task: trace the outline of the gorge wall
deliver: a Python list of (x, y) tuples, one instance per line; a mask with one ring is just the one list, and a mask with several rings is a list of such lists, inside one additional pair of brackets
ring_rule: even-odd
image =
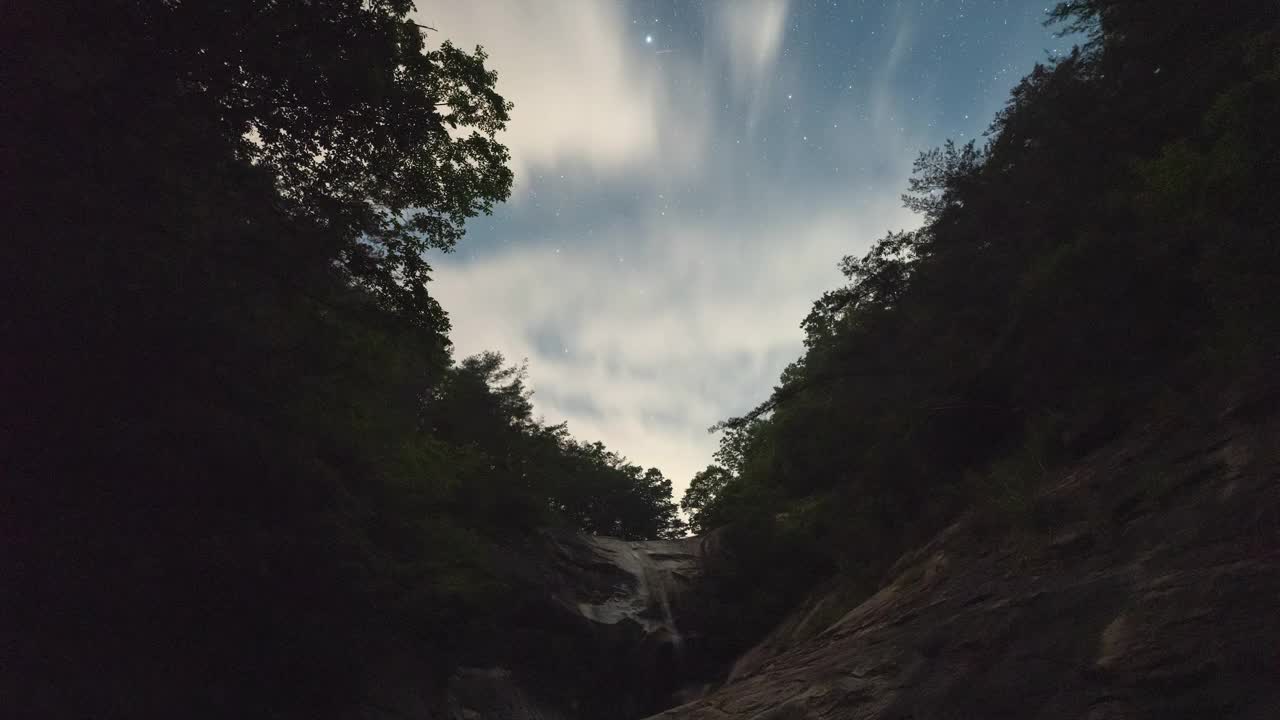
[(689, 699), (696, 688), (685, 687), (703, 675), (699, 631), (695, 619), (696, 593), (707, 555), (715, 549), (714, 537), (640, 542), (564, 532), (543, 532), (505, 558), (506, 568), (521, 589), (521, 609), (484, 641), (488, 651), (477, 658), (477, 665), (458, 668), (447, 684), (443, 713), (451, 719), (532, 720), (536, 718), (639, 718)]
[(1080, 461), (1050, 475), (1016, 512), (996, 505), (975, 508), (926, 544), (902, 556), (870, 598), (841, 592), (838, 579), (808, 597), (755, 646), (731, 663), (707, 655), (704, 634), (708, 570), (727, 552), (720, 534), (672, 541), (637, 542), (567, 533), (541, 533), (509, 552), (506, 569), (522, 589), (511, 601), (521, 607), (491, 633), (471, 663), (456, 669), (432, 702), (369, 717), (433, 717), (454, 720), (624, 720), (649, 716), (671, 720), (837, 720), (907, 718), (1025, 718), (1099, 720), (1126, 718), (1274, 718), (1280, 702), (1280, 391), (1221, 397), (1131, 429)]
[(837, 720), (907, 718), (1022, 718), (1100, 720), (1127, 718), (1275, 718), (1280, 710), (1280, 430), (1275, 414), (1278, 396), (1274, 391), (1213, 400), (1132, 430), (1080, 462), (1050, 477), (1022, 515), (979, 507), (923, 547), (900, 558), (881, 590), (854, 607), (842, 608), (836, 593), (817, 594), (790, 615), (766, 640), (738, 660), (723, 687), (709, 695), (659, 715), (666, 720)]

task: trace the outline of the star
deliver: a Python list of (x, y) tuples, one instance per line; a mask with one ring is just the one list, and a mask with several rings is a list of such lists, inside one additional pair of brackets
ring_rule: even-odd
[(653, 43), (653, 39), (652, 35), (646, 35), (644, 39), (645, 43), (647, 44), (651, 44)]

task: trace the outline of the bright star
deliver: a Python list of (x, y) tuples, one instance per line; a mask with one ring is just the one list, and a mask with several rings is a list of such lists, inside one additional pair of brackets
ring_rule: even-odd
[(645, 38), (645, 43), (648, 44), (652, 44), (653, 40), (653, 39), (652, 35), (646, 35)]

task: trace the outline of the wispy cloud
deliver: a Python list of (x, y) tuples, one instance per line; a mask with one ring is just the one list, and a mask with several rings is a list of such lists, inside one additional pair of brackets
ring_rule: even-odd
[(740, 95), (756, 92), (770, 80), (769, 76), (782, 45), (788, 6), (787, 0), (742, 0), (716, 6), (710, 29), (712, 33), (709, 45), (717, 51), (723, 53), (733, 80), (733, 89)]
[[(760, 400), (785, 365), (797, 357), (801, 348), (799, 324), (816, 295), (840, 281), (834, 262), (843, 252), (865, 247), (888, 228), (910, 219), (896, 207), (851, 203), (840, 211), (817, 214), (803, 203), (762, 216), (753, 214), (709, 219), (681, 215), (622, 231), (623, 235), (566, 254), (551, 247), (519, 247), (475, 261), (446, 263), (432, 288), (454, 317), (454, 340), (462, 354), (498, 347), (515, 360), (528, 357), (537, 410), (553, 421), (567, 420), (575, 434), (601, 440), (641, 462), (658, 465), (682, 485), (708, 462), (715, 443), (705, 429), (732, 412), (741, 412)], [(620, 244), (630, 248), (625, 258), (606, 250)], [(736, 252), (721, 241), (726, 234), (734, 236)]]
[(499, 91), (516, 106), (504, 142), (510, 147), (518, 187), (526, 187), (531, 173), (574, 165), (605, 176), (651, 168), (659, 157), (666, 158), (667, 171), (684, 171), (697, 164), (707, 123), (702, 106), (689, 103), (678, 85), (667, 80), (662, 68), (684, 61), (679, 57), (665, 56), (658, 62), (652, 50), (623, 17), (621, 4), (564, 0), (509, 0), (502, 2), (471, 0), (436, 4), (418, 9), (418, 19), (461, 47), (483, 46), (491, 57), (490, 66), (500, 69)]

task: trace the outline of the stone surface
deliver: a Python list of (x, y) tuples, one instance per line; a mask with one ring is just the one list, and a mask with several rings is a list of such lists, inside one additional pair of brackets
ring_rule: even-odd
[(700, 538), (641, 542), (563, 532), (544, 532), (524, 546), (509, 549), (506, 572), (520, 589), (513, 600), (522, 604), (483, 645), (488, 649), (477, 654), (486, 666), (459, 669), (448, 683), (446, 716), (451, 720), (558, 720), (562, 718), (636, 718), (698, 694), (681, 687), (689, 633), (682, 616), (701, 575), (707, 542)]
[(449, 680), (446, 715), (452, 720), (567, 720), (559, 710), (548, 707), (528, 694), (513, 677), (511, 672), (502, 668), (488, 669), (462, 668)]
[(726, 684), (717, 691), (654, 717), (670, 720), (816, 720), (963, 718), (1111, 719), (1116, 718), (1280, 718), (1280, 425), (1242, 400), (1225, 413), (1173, 418), (1129, 434), (1061, 474), (1037, 497), (1034, 518), (994, 518), (978, 513), (961, 519), (929, 544), (901, 558), (885, 587), (822, 630), (806, 627), (832, 599), (817, 595), (795, 611), (768, 640), (739, 660)]

